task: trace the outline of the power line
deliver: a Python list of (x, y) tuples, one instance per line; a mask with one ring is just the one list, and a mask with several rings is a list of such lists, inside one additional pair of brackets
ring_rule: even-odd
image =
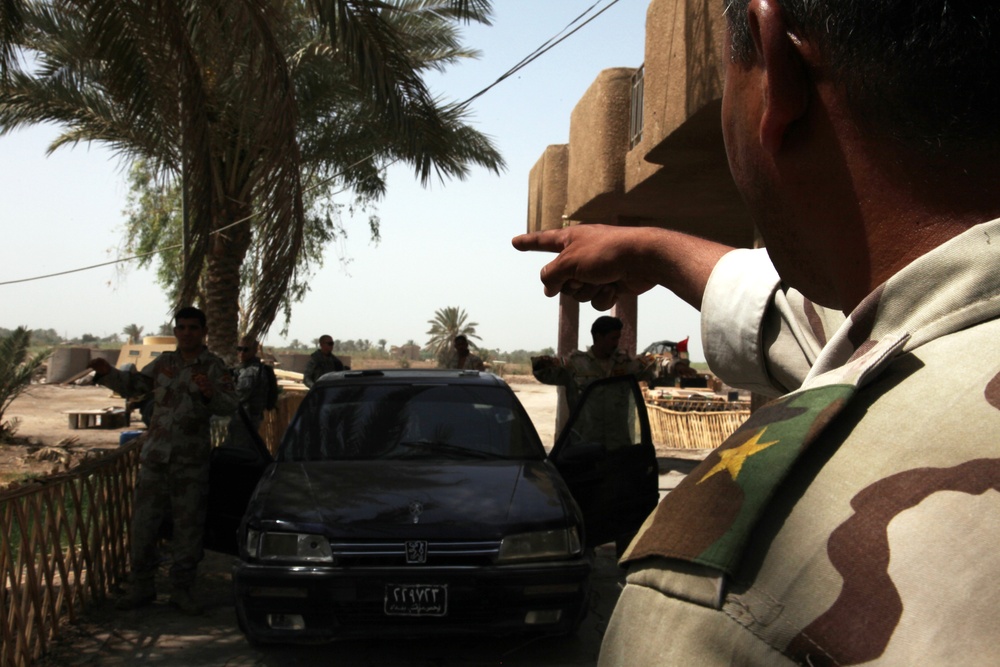
[[(584, 19), (603, 0), (597, 0), (558, 32), (505, 72), (493, 82), (457, 105), (458, 109), (466, 108), (474, 101), (554, 48), (594, 20), (621, 0), (612, 0), (605, 6), (588, 18)], [(92, 265), (26, 278), (0, 281), (0, 286), (17, 284), (42, 280), (128, 262), (182, 247), (182, 244), (175, 244), (144, 253), (129, 256)], [(320, 187), (339, 178), (353, 167), (370, 159), (374, 154), (353, 163), (328, 178), (304, 188), (305, 192)], [(241, 224), (248, 222), (260, 214), (255, 212), (214, 231), (209, 235), (215, 235)], [(386, 163), (382, 168), (388, 168), (397, 162), (402, 158), (397, 158)]]

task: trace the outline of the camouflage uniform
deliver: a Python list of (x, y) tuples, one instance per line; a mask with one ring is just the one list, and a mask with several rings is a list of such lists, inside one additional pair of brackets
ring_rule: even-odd
[[(205, 348), (194, 361), (187, 362), (177, 351), (163, 353), (139, 372), (124, 372), (114, 369), (97, 379), (99, 383), (126, 397), (152, 392), (154, 404), (150, 425), (140, 455), (140, 468), (136, 487), (131, 532), (131, 564), (133, 582), (151, 589), (157, 564), (156, 546), (162, 521), (167, 515), (173, 518), (171, 581), (175, 589), (189, 590), (194, 582), (197, 565), (203, 557), (202, 544), (208, 486), (210, 443), (210, 416), (229, 415), (236, 409), (237, 399), (231, 376), (222, 360)], [(196, 374), (205, 374), (213, 384), (214, 395), (207, 401), (192, 378)]]
[(303, 374), (303, 382), (308, 387), (312, 387), (321, 376), (327, 373), (342, 371), (348, 369), (336, 355), (325, 355), (320, 349), (311, 354), (305, 370)]
[(471, 353), (466, 356), (464, 366), (460, 366), (457, 351), (453, 348), (445, 351), (438, 360), (438, 367), (448, 369), (460, 369), (482, 371), (486, 370), (483, 360), (477, 355)]
[[(1000, 610), (991, 594), (1000, 576), (1000, 456), (1000, 357), (992, 353), (1000, 336), (1000, 221), (981, 224), (913, 262), (868, 296), (830, 337), (828, 327), (838, 319), (771, 280), (755, 285), (732, 269), (756, 256), (753, 251), (736, 251), (724, 257), (712, 275), (703, 306), (706, 349), (712, 367), (727, 371), (737, 351), (754, 358), (732, 368), (744, 387), (776, 389), (800, 376), (801, 387), (760, 409), (661, 502), (624, 555), (630, 573), (602, 644), (601, 665), (892, 665), (997, 664), (1000, 660)], [(751, 304), (743, 321), (715, 320), (734, 304)]]
[[(236, 387), (239, 403), (244, 409), (254, 432), (259, 432), (266, 406), (268, 391), (267, 383), (268, 379), (264, 374), (261, 360), (255, 357), (235, 368), (233, 373), (236, 379)], [(230, 419), (229, 428), (232, 446), (254, 448), (253, 437), (238, 413)]]
[(631, 374), (636, 376), (639, 380), (651, 380), (655, 372), (655, 365), (652, 359), (634, 357), (624, 350), (616, 349), (609, 360), (603, 361), (597, 358), (590, 347), (586, 352), (576, 350), (566, 357), (553, 358), (554, 363), (546, 368), (533, 370), (533, 374), (541, 383), (565, 386), (570, 410), (574, 408), (585, 388), (594, 380)]
[[(533, 374), (541, 383), (565, 386), (565, 402), (561, 396), (557, 414), (557, 428), (561, 432), (570, 416), (575, 410), (584, 390), (592, 383), (597, 380), (631, 374), (641, 380), (650, 381), (655, 375), (655, 360), (650, 357), (635, 358), (622, 349), (616, 349), (609, 360), (599, 360), (590, 348), (586, 352), (575, 351), (566, 357), (553, 358), (551, 366), (533, 369)], [(631, 443), (635, 414), (631, 392), (626, 386), (602, 388), (602, 395), (588, 403), (589, 407), (586, 412), (580, 413), (574, 426), (574, 439), (601, 443), (609, 449)]]

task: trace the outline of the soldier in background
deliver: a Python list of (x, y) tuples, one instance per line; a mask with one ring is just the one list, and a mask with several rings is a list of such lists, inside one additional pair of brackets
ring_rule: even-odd
[(254, 434), (258, 433), (264, 417), (265, 410), (274, 409), (278, 391), (276, 377), (272, 368), (263, 362), (258, 355), (259, 342), (251, 336), (246, 336), (241, 339), (237, 349), (240, 365), (234, 369), (235, 384), (240, 406), (249, 423), (245, 423), (243, 417), (238, 413), (231, 418), (229, 425), (232, 446), (254, 448)]
[(232, 377), (222, 359), (208, 351), (204, 343), (208, 330), (204, 313), (195, 307), (184, 307), (174, 314), (177, 350), (161, 354), (140, 371), (119, 371), (99, 357), (88, 364), (95, 372), (95, 381), (125, 397), (152, 393), (153, 405), (149, 428), (141, 452), (130, 533), (131, 585), (128, 594), (117, 601), (116, 608), (126, 610), (148, 605), (156, 599), (155, 576), (158, 561), (157, 545), (161, 525), (166, 517), (172, 517), (173, 525), (170, 603), (184, 613), (197, 615), (203, 609), (192, 595), (197, 566), (203, 556), (202, 541), (207, 508), (211, 416), (231, 416), (238, 406)]
[(315, 351), (310, 357), (303, 375), (303, 381), (307, 387), (312, 387), (321, 376), (327, 373), (350, 370), (333, 352), (334, 343), (332, 337), (328, 335), (322, 335), (319, 339), (320, 349)]
[(470, 353), (470, 344), (466, 335), (460, 334), (453, 339), (452, 348), (446, 351), (438, 361), (439, 368), (454, 369), (463, 369), (481, 371), (485, 371), (485, 365), (482, 359), (477, 355)]
[(618, 347), (624, 325), (620, 318), (609, 316), (600, 316), (593, 323), (591, 329), (593, 344), (585, 351), (575, 350), (566, 357), (538, 356), (531, 358), (533, 376), (542, 383), (565, 386), (569, 411), (573, 410), (585, 388), (596, 379), (632, 374), (639, 380), (650, 380), (655, 374), (654, 360), (635, 357)]
[[(637, 358), (618, 347), (624, 325), (620, 318), (609, 316), (599, 316), (591, 326), (592, 344), (586, 351), (577, 350), (564, 357), (538, 356), (531, 358), (533, 376), (542, 383), (562, 386), (565, 404), (561, 400), (557, 414), (557, 431), (561, 431), (576, 407), (585, 389), (596, 380), (625, 375), (633, 375), (640, 381), (650, 381), (656, 374), (655, 360), (651, 358)], [(581, 417), (577, 427), (577, 437), (610, 447), (627, 444), (632, 441), (634, 411), (631, 407), (631, 394), (622, 386), (614, 388), (605, 388), (585, 416)]]

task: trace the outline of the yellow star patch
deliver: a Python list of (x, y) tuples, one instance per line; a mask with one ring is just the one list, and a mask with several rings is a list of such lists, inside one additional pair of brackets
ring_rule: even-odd
[(729, 472), (733, 480), (736, 480), (746, 459), (778, 442), (777, 440), (763, 443), (758, 443), (767, 427), (759, 431), (756, 435), (738, 447), (719, 452), (720, 461), (699, 480), (699, 484), (719, 472), (725, 470)]

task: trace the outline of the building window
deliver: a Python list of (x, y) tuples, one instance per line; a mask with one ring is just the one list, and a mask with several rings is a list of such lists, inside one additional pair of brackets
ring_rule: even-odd
[(629, 147), (630, 150), (640, 143), (642, 139), (643, 125), (643, 110), (644, 66), (640, 66), (632, 75), (631, 84), (631, 93)]

